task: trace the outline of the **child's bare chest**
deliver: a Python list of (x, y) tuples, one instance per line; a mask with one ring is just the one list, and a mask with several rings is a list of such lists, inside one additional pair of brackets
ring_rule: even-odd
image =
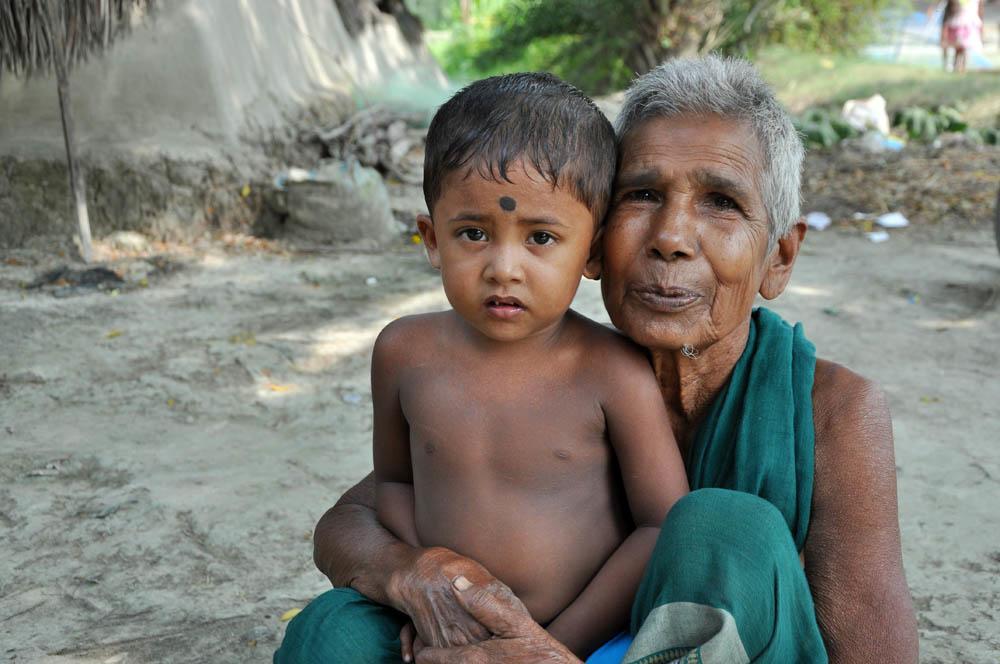
[(437, 475), (460, 469), (507, 479), (515, 484), (552, 484), (560, 475), (573, 476), (585, 468), (606, 467), (611, 452), (605, 435), (604, 415), (592, 387), (561, 371), (516, 371), (468, 372), (458, 368), (443, 369), (437, 365), (412, 370), (401, 385), (400, 403), (409, 428), (412, 465), (417, 476), (423, 470)]

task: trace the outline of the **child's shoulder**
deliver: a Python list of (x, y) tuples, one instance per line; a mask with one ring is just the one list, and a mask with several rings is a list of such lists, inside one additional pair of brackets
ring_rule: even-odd
[(451, 316), (451, 311), (436, 311), (431, 313), (421, 314), (415, 314), (398, 318), (382, 328), (375, 340), (375, 346), (395, 346), (400, 344), (409, 345), (440, 333), (448, 323)]
[(615, 329), (592, 320), (574, 311), (569, 311), (574, 326), (578, 331), (578, 342), (586, 353), (588, 366), (615, 375), (636, 370), (650, 371), (650, 364), (648, 354), (646, 350)]
[(411, 354), (416, 350), (435, 342), (445, 331), (451, 318), (451, 312), (443, 311), (405, 316), (392, 321), (382, 329), (375, 341), (375, 353), (390, 354), (402, 353)]

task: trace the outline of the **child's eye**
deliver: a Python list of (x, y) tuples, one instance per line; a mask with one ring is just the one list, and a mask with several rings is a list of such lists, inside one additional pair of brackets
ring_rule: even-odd
[(459, 236), (474, 242), (480, 242), (486, 239), (486, 235), (485, 232), (477, 228), (466, 228), (468, 229), (463, 229), (459, 232)]
[(555, 241), (555, 237), (549, 233), (544, 231), (539, 231), (531, 234), (531, 243), (538, 245), (544, 245), (549, 244)]

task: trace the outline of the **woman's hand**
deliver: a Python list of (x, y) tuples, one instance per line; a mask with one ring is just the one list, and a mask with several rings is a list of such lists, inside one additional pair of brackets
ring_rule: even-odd
[(416, 653), (416, 664), (487, 664), (494, 663), (529, 664), (580, 664), (580, 660), (534, 621), (523, 604), (508, 587), (494, 578), (484, 583), (476, 583), (464, 576), (457, 576), (451, 585), (451, 592), (463, 609), (481, 625), (488, 629), (494, 638), (459, 647), (425, 647)]
[(490, 638), (490, 632), (473, 617), (460, 603), (452, 586), (452, 579), (461, 576), (483, 586), (499, 582), (481, 565), (446, 548), (436, 547), (421, 550), (413, 563), (390, 580), (393, 607), (410, 616), (417, 635), (414, 635), (405, 628), (401, 634), (403, 656), (412, 655), (414, 636), (418, 635), (421, 642), (432, 647), (445, 648), (473, 644)]
[(413, 623), (410, 621), (405, 624), (400, 633), (401, 651), (403, 662), (413, 662), (416, 656), (425, 646), (420, 638), (417, 634)]

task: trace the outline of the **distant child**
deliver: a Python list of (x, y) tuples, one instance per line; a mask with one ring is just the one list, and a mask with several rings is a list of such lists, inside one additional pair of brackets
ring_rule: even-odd
[(949, 68), (949, 49), (955, 49), (952, 70), (960, 74), (966, 70), (969, 51), (974, 53), (983, 49), (982, 38), (984, 7), (984, 0), (948, 0), (945, 4), (945, 8), (942, 20), (941, 43), (945, 69)]
[(688, 490), (681, 457), (670, 427), (659, 388), (644, 352), (623, 336), (568, 309), (583, 276), (599, 277), (598, 231), (609, 205), (616, 163), (614, 129), (595, 105), (577, 89), (548, 74), (516, 74), (480, 80), (459, 92), (436, 113), (428, 132), (423, 189), (430, 214), (417, 220), (431, 265), (440, 270), (451, 310), (397, 320), (384, 329), (375, 344), (372, 371), (374, 411), (374, 459), (378, 516), (382, 524), (410, 545), (446, 547), (476, 561), (511, 588), (538, 622), (578, 655), (585, 656), (626, 627), (631, 604), (666, 513)]

